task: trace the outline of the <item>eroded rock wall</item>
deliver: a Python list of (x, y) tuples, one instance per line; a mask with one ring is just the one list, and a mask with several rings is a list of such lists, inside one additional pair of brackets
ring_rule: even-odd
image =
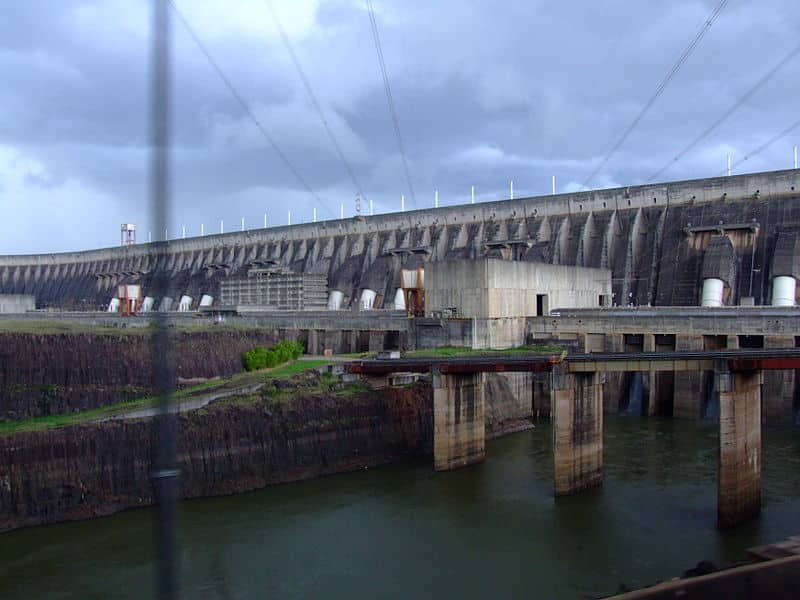
[[(130, 333), (114, 335), (103, 335), (84, 333), (52, 334), (0, 333), (0, 419), (17, 419), (89, 409), (148, 395), (153, 389), (151, 347), (151, 337), (146, 333)], [(227, 376), (242, 371), (241, 354), (257, 345), (269, 346), (278, 341), (278, 331), (260, 329), (256, 330), (229, 330), (190, 332), (177, 332), (175, 336), (176, 376), (182, 378)]]
[[(249, 402), (213, 405), (178, 416), (178, 441), (181, 498), (221, 495), (251, 490), (269, 485), (430, 455), (433, 435), (431, 392), (427, 384), (408, 387), (341, 394), (304, 395), (283, 402), (263, 397)], [(21, 527), (104, 515), (128, 508), (154, 503), (150, 474), (157, 437), (151, 419), (125, 421), (115, 421), (36, 432), (0, 436), (0, 531)]]

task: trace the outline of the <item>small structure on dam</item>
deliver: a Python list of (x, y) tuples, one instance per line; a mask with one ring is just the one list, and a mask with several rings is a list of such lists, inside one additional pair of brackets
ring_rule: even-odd
[(485, 259), (481, 260), (453, 260), (427, 265), (425, 282), (426, 316), (434, 316), (448, 313), (454, 316), (462, 315), (490, 319), (542, 316), (549, 314), (549, 308), (592, 308), (609, 305), (611, 294), (611, 272), (607, 269), (577, 267), (542, 263)]
[[(523, 345), (526, 340), (526, 324), (528, 318), (549, 315), (551, 308), (595, 308), (608, 305), (611, 297), (611, 272), (606, 269), (553, 265), (544, 263), (489, 259), (475, 260), (453, 260), (427, 264), (425, 276), (425, 314), (435, 327), (437, 323), (446, 329), (444, 338), (430, 344), (465, 346), (475, 349), (490, 348), (500, 349)], [(418, 330), (430, 321), (419, 320), (416, 324)], [(422, 346), (429, 346), (422, 335)]]
[(323, 274), (298, 274), (289, 270), (264, 268), (252, 268), (247, 273), (246, 277), (230, 278), (220, 282), (220, 297), (222, 306), (258, 306), (267, 309), (287, 310), (324, 309), (327, 304), (327, 277)]
[(35, 310), (36, 306), (35, 296), (26, 294), (0, 294), (0, 314), (18, 314), (30, 311)]

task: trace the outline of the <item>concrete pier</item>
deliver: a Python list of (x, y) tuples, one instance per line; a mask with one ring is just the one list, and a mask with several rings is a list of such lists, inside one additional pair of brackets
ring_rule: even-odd
[(603, 389), (599, 373), (568, 373), (565, 368), (560, 367), (553, 370), (552, 397), (551, 403), (554, 417), (554, 487), (556, 496), (573, 494), (602, 484), (603, 474)]
[[(626, 378), (626, 374), (622, 372), (612, 372), (606, 374), (606, 384), (604, 398), (604, 409), (611, 414), (617, 414), (620, 410), (620, 400), (626, 395), (627, 391), (625, 387)], [(625, 350), (624, 338), (623, 334), (609, 333), (605, 335), (605, 352), (621, 352)]]
[(761, 507), (761, 463), (762, 459), (761, 436), (761, 394), (762, 376), (760, 371), (731, 373), (723, 368), (718, 368), (715, 374), (720, 395), (720, 417), (718, 495), (718, 524), (722, 528), (735, 526), (758, 514)]
[[(792, 370), (781, 370), (763, 372), (762, 403), (762, 424), (788, 424), (792, 422), (796, 372)], [(795, 336), (764, 336), (764, 348), (790, 348), (795, 347)]]
[(485, 457), (485, 373), (457, 374), (442, 374), (435, 367), (432, 371), (434, 421), (434, 468), (438, 471), (454, 469), (483, 461)]

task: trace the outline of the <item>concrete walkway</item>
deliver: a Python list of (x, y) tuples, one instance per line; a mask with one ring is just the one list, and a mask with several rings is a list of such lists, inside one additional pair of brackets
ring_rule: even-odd
[[(264, 386), (265, 382), (245, 385), (238, 387), (204, 394), (177, 402), (172, 403), (169, 408), (170, 413), (175, 414), (197, 409), (207, 405), (214, 401), (228, 397), (239, 396), (255, 392)], [(119, 413), (109, 417), (104, 417), (91, 422), (97, 422), (152, 417), (157, 415), (160, 409), (157, 405), (152, 407), (137, 409), (126, 412)]]
[[(221, 390), (211, 390), (205, 393), (200, 392), (195, 395), (170, 404), (169, 412), (175, 414), (201, 408), (217, 400), (225, 398), (246, 395), (257, 391), (265, 385), (265, 380), (256, 383), (244, 384), (234, 387), (225, 387), (224, 383)], [(122, 412), (90, 421), (95, 422), (155, 417), (159, 412), (158, 404), (150, 407), (140, 408)], [(300, 361), (309, 361), (322, 360), (339, 363), (351, 362), (358, 359), (347, 357), (304, 355), (296, 359)], [(260, 372), (265, 373), (287, 366), (283, 364)]]

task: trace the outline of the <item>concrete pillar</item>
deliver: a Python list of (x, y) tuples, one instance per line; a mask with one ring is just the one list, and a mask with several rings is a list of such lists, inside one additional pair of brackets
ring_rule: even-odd
[(434, 418), (434, 467), (437, 471), (454, 469), (483, 461), (485, 457), (485, 375), (481, 373), (458, 375), (442, 374), (434, 367), (432, 374)]
[[(775, 370), (763, 372), (762, 401), (762, 424), (788, 424), (792, 422), (795, 381), (795, 370)], [(795, 343), (794, 336), (764, 336), (764, 348), (793, 348)]]
[(554, 416), (554, 487), (556, 496), (573, 494), (602, 484), (603, 473), (603, 391), (599, 374), (595, 373), (568, 374), (565, 366), (560, 366), (553, 370), (552, 397), (551, 403)]
[[(653, 374), (652, 383), (654, 390), (654, 400), (652, 406), (655, 408), (648, 411), (650, 415), (656, 414), (667, 416), (672, 416), (673, 412), (674, 386), (674, 372), (670, 371), (661, 371)], [(655, 336), (655, 350), (661, 352), (675, 351), (675, 335), (662, 335), (660, 336)]]
[[(646, 400), (646, 416), (652, 416), (658, 413), (658, 407), (656, 389), (656, 371), (650, 370), (644, 374), (644, 392)], [(655, 343), (655, 335), (646, 333), (643, 336), (643, 352), (653, 352), (656, 350)]]
[(326, 330), (322, 344), (323, 346), (323, 353), (325, 349), (331, 349), (333, 353), (339, 353), (343, 352), (342, 347), (343, 347), (342, 340), (342, 331), (338, 330)]
[[(620, 403), (626, 392), (624, 384), (626, 380), (624, 372), (611, 372), (606, 374), (606, 382), (603, 397), (603, 407), (606, 412), (614, 414), (619, 412)], [(605, 339), (605, 348), (606, 352), (622, 352), (624, 349), (624, 334), (606, 334)]]
[(547, 372), (533, 373), (533, 401), (532, 416), (537, 419), (542, 418), (551, 418), (552, 414), (551, 401), (551, 384), (552, 378), (551, 373)]
[(311, 329), (307, 331), (307, 353), (314, 355), (321, 353), (319, 345), (318, 333), (317, 330)]
[(377, 352), (385, 349), (384, 345), (385, 337), (385, 331), (381, 331), (371, 330), (369, 333), (369, 352)]
[[(698, 419), (701, 415), (703, 404), (703, 372), (681, 371), (674, 374), (673, 416), (677, 418)], [(676, 337), (676, 350), (698, 351), (704, 349), (703, 337), (698, 335), (678, 335)]]
[(761, 372), (728, 372), (723, 364), (715, 374), (720, 395), (719, 471), (718, 480), (718, 525), (722, 528), (735, 526), (758, 514), (761, 506), (761, 462), (762, 458), (761, 443)]

